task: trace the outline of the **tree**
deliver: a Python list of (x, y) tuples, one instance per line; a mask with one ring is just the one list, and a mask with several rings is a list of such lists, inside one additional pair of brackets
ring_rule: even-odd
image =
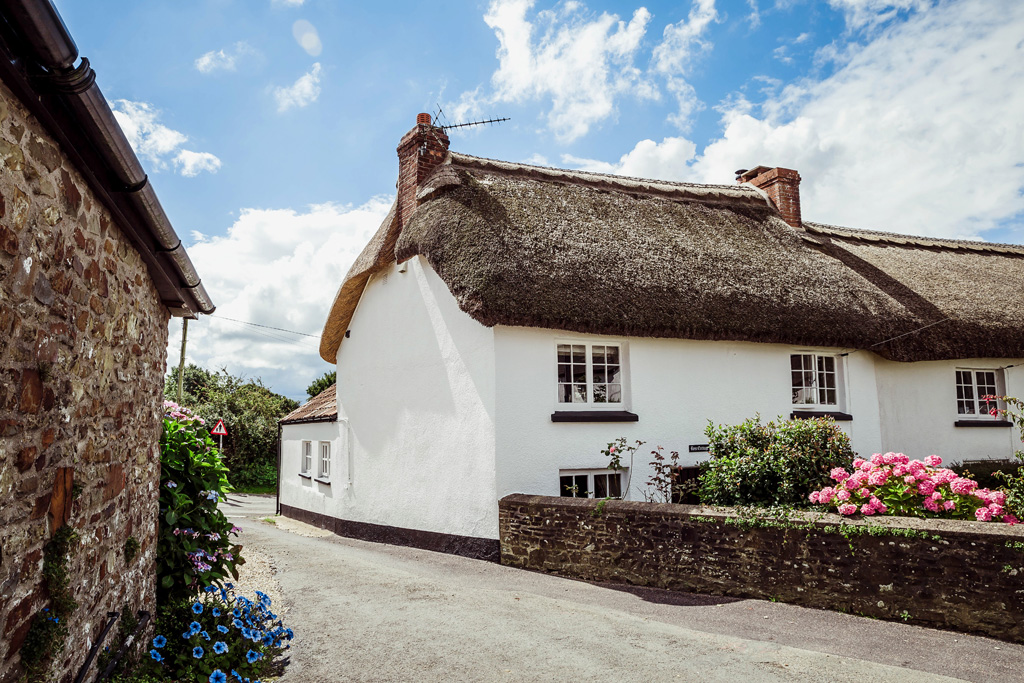
[(323, 376), (313, 381), (306, 390), (310, 398), (317, 396), (332, 385), (336, 383), (336, 371), (325, 372)]

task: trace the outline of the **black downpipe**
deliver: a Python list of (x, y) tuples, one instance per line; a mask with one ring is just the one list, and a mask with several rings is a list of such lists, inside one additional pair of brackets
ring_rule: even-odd
[(82, 683), (99, 649), (110, 630), (119, 617), (120, 613), (116, 611), (107, 613), (108, 621), (91, 650), (87, 659), (80, 669), (73, 683)]
[(282, 434), (283, 426), (279, 421), (278, 425), (277, 454), (277, 478), (275, 510), (276, 516), (281, 514), (280, 492), (281, 490), (281, 471), (283, 455)]
[(110, 662), (104, 670), (93, 682), (96, 683), (107, 679), (114, 670), (139, 633), (143, 630), (151, 617), (150, 612), (146, 611), (139, 611), (137, 614), (139, 621), (136, 627), (130, 636), (122, 643), (115, 656)]

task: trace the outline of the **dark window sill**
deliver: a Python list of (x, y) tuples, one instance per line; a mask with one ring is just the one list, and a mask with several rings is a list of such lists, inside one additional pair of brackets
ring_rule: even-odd
[(329, 479), (322, 478), (317, 476), (314, 480), (319, 483), (322, 484), (330, 486), (331, 482)]
[(977, 420), (959, 420), (954, 423), (955, 427), (1012, 427), (1012, 422), (1005, 420), (983, 419), (979, 419)]
[(837, 411), (795, 411), (790, 414), (790, 419), (804, 419), (824, 417), (830, 417), (837, 421), (852, 421), (854, 417), (850, 414)]
[(638, 422), (638, 415), (627, 411), (557, 411), (551, 414), (551, 422)]
[(312, 477), (309, 473), (300, 472), (299, 475), (302, 478), (308, 479), (312, 479)]

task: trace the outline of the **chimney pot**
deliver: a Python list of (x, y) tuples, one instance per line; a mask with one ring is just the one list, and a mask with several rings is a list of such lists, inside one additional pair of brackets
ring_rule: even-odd
[(424, 125), (431, 125), (431, 115), (428, 113), (419, 113), (417, 116), (417, 125), (423, 124)]
[(757, 166), (749, 171), (737, 172), (738, 176), (737, 181), (741, 183), (748, 183), (764, 191), (783, 219), (794, 228), (802, 228), (801, 208), (799, 190), (801, 178), (796, 170), (779, 167), (771, 168), (764, 166)]

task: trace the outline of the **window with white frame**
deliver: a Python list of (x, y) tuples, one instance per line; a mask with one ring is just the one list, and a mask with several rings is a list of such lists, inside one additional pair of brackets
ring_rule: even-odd
[(622, 492), (623, 472), (606, 470), (562, 470), (559, 474), (559, 493), (561, 497), (592, 498), (622, 498)]
[(320, 443), (320, 452), (318, 477), (324, 479), (328, 479), (330, 475), (330, 442), (322, 441)]
[(557, 404), (581, 406), (621, 406), (623, 402), (623, 368), (622, 349), (620, 344), (579, 342), (575, 343), (557, 343)]
[(302, 441), (301, 473), (306, 474), (310, 474), (312, 469), (312, 443), (309, 441)]
[(840, 358), (836, 356), (806, 352), (791, 354), (791, 373), (792, 405), (806, 407), (839, 408), (841, 397), (841, 367)]
[(998, 401), (985, 398), (1003, 395), (1003, 374), (1001, 369), (973, 369), (959, 368), (955, 372), (956, 382), (957, 414), (963, 417), (979, 417), (984, 418), (993, 416), (991, 411), (1005, 407)]

